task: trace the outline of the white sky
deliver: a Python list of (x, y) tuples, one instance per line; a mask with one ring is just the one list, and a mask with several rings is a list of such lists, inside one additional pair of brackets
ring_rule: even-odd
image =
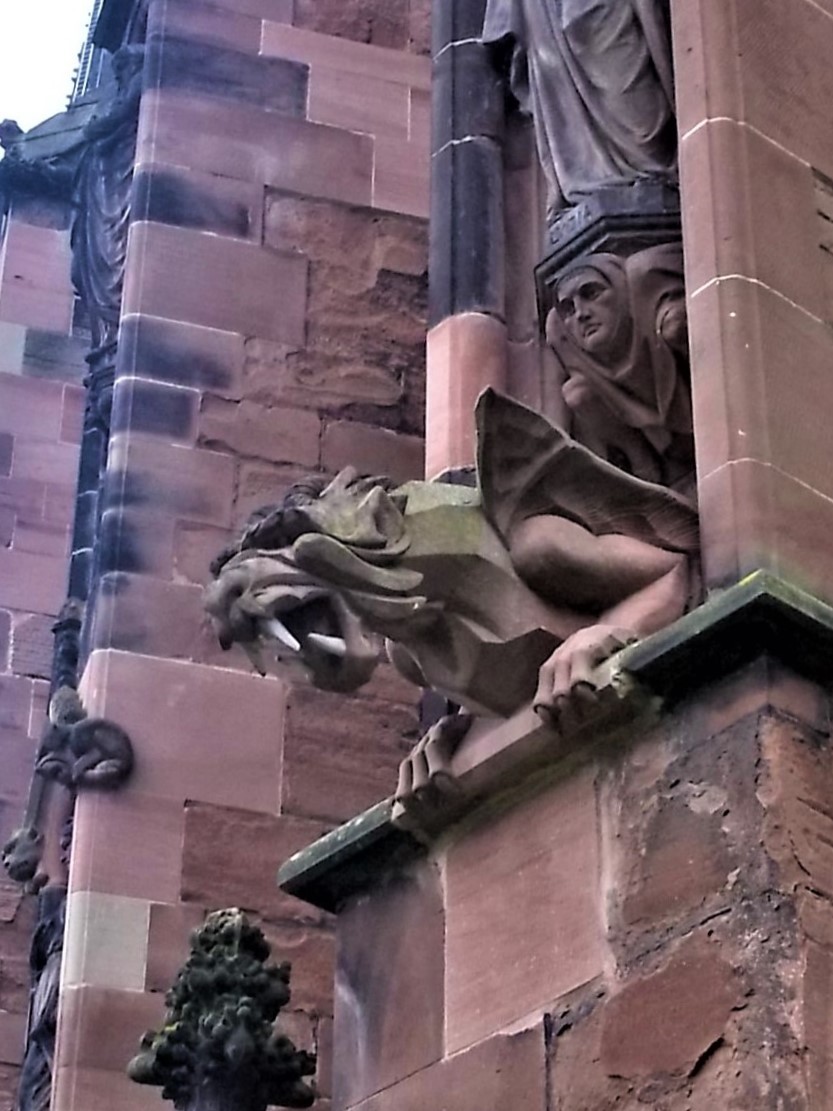
[(93, 0), (0, 0), (2, 23), (0, 30), (0, 118), (16, 119), (24, 130), (63, 110), (72, 87), (72, 79), (77, 63), (78, 54), (84, 40)]

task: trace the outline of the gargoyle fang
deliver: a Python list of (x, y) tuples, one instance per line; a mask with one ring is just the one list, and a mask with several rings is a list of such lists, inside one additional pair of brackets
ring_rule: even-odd
[(301, 650), (301, 644), (285, 625), (277, 618), (264, 619), (262, 625), (263, 631), (269, 633), (293, 651), (298, 652)]
[(308, 642), (325, 652), (339, 658), (345, 658), (348, 652), (346, 641), (340, 637), (314, 633), (310, 633), (307, 638)]

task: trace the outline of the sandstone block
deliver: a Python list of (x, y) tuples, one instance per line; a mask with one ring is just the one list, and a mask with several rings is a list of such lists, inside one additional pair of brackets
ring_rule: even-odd
[(66, 563), (64, 558), (35, 554), (21, 550), (0, 549), (0, 606), (56, 616), (65, 597), (66, 585)]
[(215, 450), (226, 450), (240, 455), (259, 458), (278, 463), (292, 463), (313, 469), (317, 466), (319, 454), (320, 421), (317, 416), (306, 411), (282, 407), (266, 408), (248, 401), (234, 402), (207, 396), (203, 400), (200, 422), (200, 442)]
[(188, 799), (268, 813), (277, 813), (280, 781), (282, 719), (285, 702), (285, 689), (280, 680), (192, 663), (119, 652), (94, 653), (88, 666), (91, 676), (87, 695), (89, 712), (114, 719), (130, 734), (139, 757), (131, 782), (131, 791), (179, 802)]
[(424, 475), (424, 449), (422, 440), (414, 436), (371, 427), (357, 422), (335, 421), (324, 427), (321, 445), (321, 462), (324, 469), (331, 472), (336, 472), (349, 465), (355, 466), (360, 472), (378, 475), (386, 475), (399, 482), (420, 478)]
[(377, 208), (428, 219), (429, 211), (430, 177), (429, 146), (421, 135), (407, 141), (394, 136), (382, 135), (375, 140), (374, 182), (372, 204)]
[(139, 377), (120, 378), (115, 387), (111, 423), (111, 433), (133, 432), (156, 436), (165, 441), (187, 445), (193, 444), (195, 437), (200, 396), (197, 390), (164, 384)]
[(223, 397), (239, 397), (239, 381), (243, 363), (243, 337), (236, 333), (143, 315), (132, 315), (122, 319), (119, 347), (118, 375), (137, 375), (144, 378), (207, 390)]
[(339, 917), (339, 942), (335, 998), (334, 1097), (337, 1107), (352, 1107), (382, 1089), (438, 1061), (443, 1056), (444, 984), (444, 924), (443, 901), (438, 872), (428, 863), (407, 874), (393, 876), (370, 897), (357, 898)]
[[(302, 194), (329, 198), (351, 204), (369, 204), (371, 196), (373, 165), (373, 138), (291, 117), (273, 111), (200, 96), (164, 90), (146, 93), (145, 102), (151, 106), (156, 120), (155, 132), (140, 149), (141, 160), (162, 162), (208, 173), (255, 182)], [(252, 327), (239, 329), (248, 334), (272, 335), (267, 329)], [(272, 283), (273, 306), (286, 301), (286, 296), (275, 296), (276, 285)], [(199, 323), (210, 323), (203, 317), (176, 316)], [(215, 326), (224, 327), (222, 315), (217, 314)]]
[(328, 830), (322, 823), (286, 816), (277, 816), (251, 811), (198, 803), (187, 805), (182, 876), (182, 897), (184, 901), (210, 907), (235, 906), (252, 911), (270, 922), (320, 923), (322, 912), (283, 893), (277, 888), (275, 879), (278, 868), (293, 853), (310, 844)]
[(137, 1052), (140, 1039), (146, 1030), (159, 1028), (165, 1013), (164, 1002), (160, 994), (149, 994), (139, 991), (123, 991), (83, 986), (68, 988), (61, 995), (61, 1032), (58, 1042), (57, 1067), (93, 1068), (115, 1070), (124, 1069), (127, 1061)]
[(363, 60), (367, 71), (376, 74), (378, 69), (397, 71), (409, 77), (421, 69), (416, 60), (400, 53), (409, 43), (408, 0), (389, 0), (383, 8), (369, 0), (296, 0), (293, 29), (267, 23), (264, 28), (263, 52), (312, 62), (327, 63), (337, 68), (358, 67)]
[(419, 1072), (356, 1106), (357, 1111), (425, 1111), (429, 1108), (444, 1108), (452, 1097), (456, 1111), (546, 1111), (547, 1102), (543, 1031), (539, 1025), (521, 1032), (490, 1038), (465, 1053), (460, 1053)]
[[(131, 226), (130, 247), (137, 261), (135, 270), (129, 267), (122, 308), (125, 313), (142, 313), (200, 325), (296, 343), (303, 340), (306, 296), (307, 266), (305, 259), (268, 250), (232, 238), (158, 224), (139, 222)], [(129, 280), (131, 275), (142, 273), (141, 282)], [(177, 135), (189, 132), (178, 123)]]
[[(205, 43), (246, 52), (253, 55), (258, 53), (261, 34), (261, 20), (246, 12), (243, 5), (238, 10), (231, 10), (231, 5), (199, 3), (194, 0), (178, 0), (167, 6), (162, 22), (158, 17), (150, 23), (149, 30), (164, 31), (193, 42)], [(281, 4), (280, 0), (262, 0), (262, 4), (269, 6)], [(275, 15), (269, 18), (279, 18)]]
[(10, 475), (12, 462), (14, 443), (14, 437), (8, 432), (0, 433), (0, 476), (7, 477)]
[(602, 1065), (610, 1076), (643, 1077), (689, 1070), (705, 1051), (723, 1035), (732, 1010), (742, 997), (742, 989), (716, 945), (695, 937), (683, 943), (668, 958), (664, 966), (654, 973), (629, 980), (606, 1006), (602, 1039)]
[(492, 815), (449, 847), (446, 859), (447, 940), (447, 981), (446, 1050), (455, 1051), (466, 1047), (599, 976), (604, 969), (606, 952), (602, 925), (597, 818), (593, 774), (589, 771), (576, 774), (532, 798), (520, 801), (504, 815)]
[(181, 800), (161, 798), (132, 790), (128, 792), (87, 794), (77, 803), (75, 819), (71, 889), (75, 891), (93, 891), (161, 902), (177, 900), (180, 891), (181, 856), (185, 822), (184, 804)]
[(39, 615), (31, 615), (16, 619), (14, 624), (11, 643), (11, 670), (16, 674), (49, 679), (51, 675), (53, 643), (52, 627), (55, 619)]
[(416, 711), (389, 703), (375, 704), (369, 700), (355, 699), (346, 713), (343, 697), (312, 690), (299, 684), (293, 687), (288, 710), (284, 746), (282, 812), (335, 821), (347, 820), (391, 794), (396, 784), (399, 764), (417, 739), (419, 731)]
[(152, 437), (120, 433), (112, 437), (104, 496), (105, 508), (119, 508), (123, 505), (145, 508), (151, 506), (158, 512), (221, 526), (229, 525), (234, 481), (234, 461), (225, 454), (163, 443)]
[(60, 434), (62, 412), (63, 390), (61, 384), (9, 375), (0, 378), (0, 432), (6, 432), (22, 438), (30, 437), (41, 440), (57, 440)]
[(0, 1010), (0, 1064), (7, 1065), (19, 1065), (22, 1061), (26, 1030), (26, 1014), (22, 1012), (16, 1012), (5, 1010)]
[(140, 992), (144, 983), (149, 919), (149, 903), (145, 900), (88, 891), (74, 891), (68, 897), (62, 980), (63, 988), (86, 985), (129, 992)]
[(196, 905), (177, 903), (153, 903), (150, 908), (150, 915), (145, 990), (149, 992), (164, 993), (169, 990), (190, 953), (189, 940), (191, 932), (200, 926), (205, 916), (203, 908)]

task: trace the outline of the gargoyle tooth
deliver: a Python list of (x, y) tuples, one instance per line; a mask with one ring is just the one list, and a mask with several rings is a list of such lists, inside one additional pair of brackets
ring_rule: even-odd
[(273, 617), (262, 621), (262, 629), (267, 632), (281, 642), (287, 647), (296, 652), (300, 651), (301, 645), (297, 639), (283, 623), (278, 619)]
[(347, 648), (346, 641), (340, 637), (314, 633), (310, 633), (307, 638), (308, 642), (311, 643), (323, 651), (337, 657), (342, 658), (346, 657), (347, 653)]

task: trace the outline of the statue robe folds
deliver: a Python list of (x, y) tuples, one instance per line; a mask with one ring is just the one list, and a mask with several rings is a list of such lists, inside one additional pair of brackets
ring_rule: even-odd
[(576, 203), (601, 188), (626, 184), (645, 178), (673, 179), (676, 175), (676, 134), (668, 0), (487, 0), (482, 41), (509, 50), (509, 81), (521, 108), (534, 119), (539, 155), (549, 187), (551, 212)]

